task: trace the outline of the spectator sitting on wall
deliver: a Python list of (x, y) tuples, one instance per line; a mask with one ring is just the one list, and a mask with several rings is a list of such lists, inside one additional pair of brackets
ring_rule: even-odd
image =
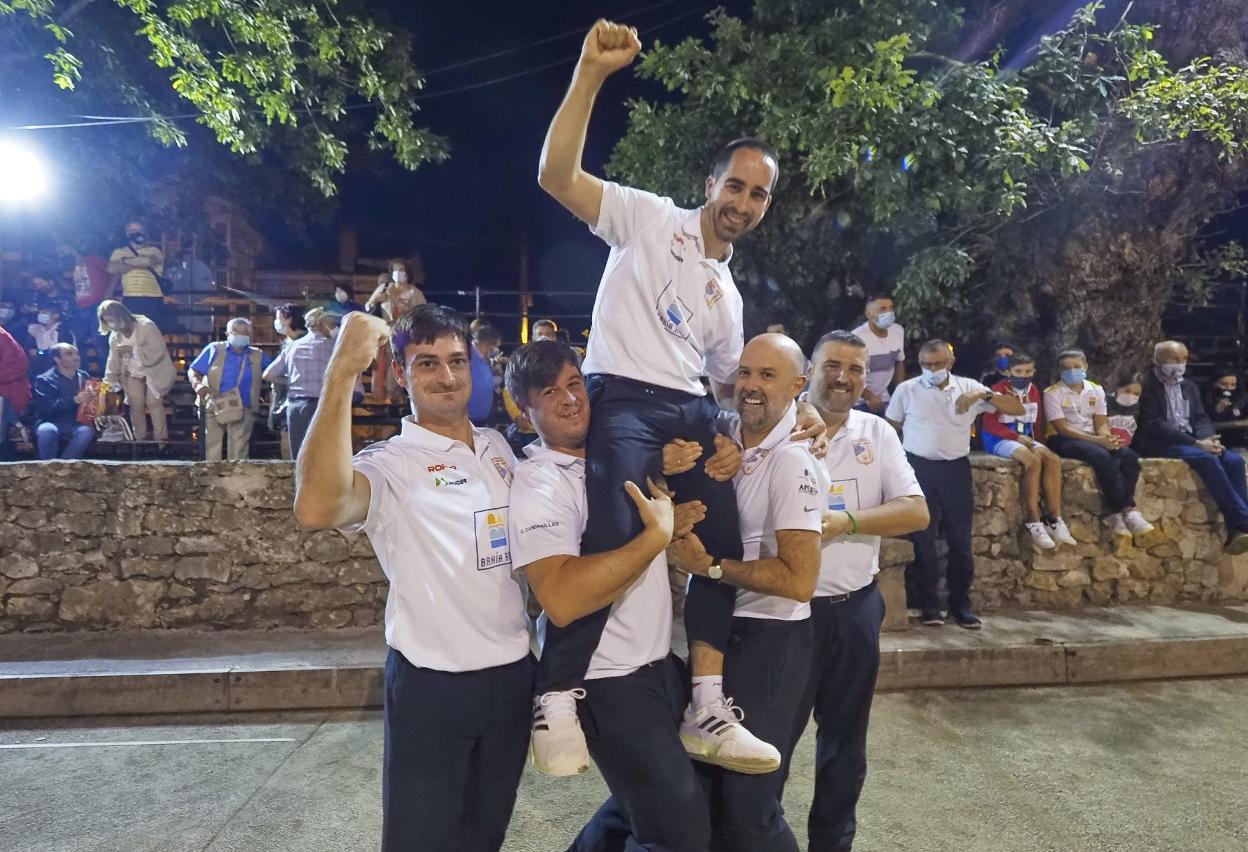
[(1245, 479), (1245, 461), (1238, 453), (1226, 451), (1201, 401), (1201, 395), (1195, 384), (1184, 380), (1188, 356), (1187, 347), (1178, 341), (1168, 340), (1155, 344), (1153, 357), (1154, 368), (1145, 376), (1135, 443), (1142, 453), (1149, 456), (1183, 459), (1203, 482), (1224, 517), (1228, 532), (1225, 551), (1234, 555), (1248, 552), (1248, 484)]
[(558, 332), (557, 324), (553, 320), (547, 319), (542, 319), (535, 322), (532, 326), (530, 341), (551, 340), (557, 340)]
[[(292, 343), (307, 333), (304, 310), (300, 305), (288, 303), (275, 308), (274, 331), (282, 337), (281, 347), (275, 359), (280, 358)], [(289, 433), (286, 426), (285, 410), (287, 397), (287, 385), (282, 383), (273, 383), (267, 425), (279, 437), (280, 457), (284, 460), (291, 460)]]
[(49, 353), (55, 365), (35, 378), (33, 390), (36, 425), (35, 432), (39, 458), (43, 460), (58, 458), (58, 448), (63, 445), (59, 459), (80, 459), (96, 436), (94, 426), (77, 422), (78, 407), (90, 399), (92, 392), (87, 386), (89, 375), (80, 369), (81, 357), (76, 347), (68, 343), (58, 343), (49, 348)]
[(474, 425), (483, 426), (487, 425), (494, 407), (494, 394), (495, 386), (492, 362), (501, 350), (501, 334), (498, 329), (488, 322), (480, 322), (472, 330), (472, 343), (470, 347), (472, 391), (469, 400), (468, 407), (470, 420)]
[(1213, 380), (1206, 390), (1205, 403), (1206, 411), (1219, 431), (1224, 443), (1231, 447), (1243, 447), (1248, 441), (1245, 440), (1246, 432), (1243, 428), (1226, 428), (1224, 424), (1245, 420), (1248, 416), (1248, 395), (1240, 389), (1237, 372), (1231, 368), (1216, 372)]
[(52, 299), (40, 297), (35, 321), (27, 325), (25, 343), (30, 361), (31, 376), (40, 375), (53, 367), (53, 356), (50, 351), (57, 343), (67, 343), (76, 346), (77, 340), (68, 323), (62, 321), (64, 310), (62, 304)]
[(1138, 372), (1131, 375), (1116, 387), (1114, 394), (1107, 399), (1108, 420), (1111, 434), (1116, 435), (1126, 447), (1132, 443), (1136, 431), (1140, 397), (1142, 390), (1143, 374)]
[(163, 400), (176, 381), (176, 372), (161, 330), (150, 317), (132, 313), (122, 302), (106, 299), (97, 309), (100, 334), (108, 334), (108, 356), (105, 368), (105, 380), (113, 390), (124, 389), (135, 441), (145, 441), (148, 433), (147, 420), (150, 415), (153, 440), (160, 443), (168, 442), (168, 425)]
[(226, 327), (228, 339), (207, 344), (188, 368), (187, 376), (198, 397), (204, 431), (204, 448), (206, 461), (218, 461), (222, 459), (223, 444), (228, 437), (228, 460), (248, 459), (255, 414), (259, 407), (262, 372), (269, 362), (260, 349), (250, 345), (252, 326), (249, 320), (240, 317), (229, 320)]
[(323, 309), (328, 313), (342, 316), (355, 311), (365, 311), (365, 306), (354, 300), (353, 290), (349, 284), (337, 283), (334, 292), (333, 301)]
[(121, 300), (132, 313), (150, 318), (155, 323), (159, 324), (164, 318), (164, 295), (160, 283), (164, 267), (164, 257), (160, 248), (149, 243), (144, 222), (133, 220), (126, 224), (126, 244), (113, 250), (108, 263), (107, 272), (120, 278), (122, 294)]
[(13, 453), (11, 432), (27, 409), (31, 396), (31, 389), (28, 370), (29, 362), (24, 348), (8, 331), (0, 326), (0, 461), (12, 461)]

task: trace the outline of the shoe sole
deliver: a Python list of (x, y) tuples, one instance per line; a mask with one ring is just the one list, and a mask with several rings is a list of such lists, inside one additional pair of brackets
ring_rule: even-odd
[(544, 775), (555, 778), (574, 777), (585, 772), (590, 768), (588, 763), (581, 766), (574, 771), (568, 772), (558, 772), (552, 771), (538, 762), (533, 746), (530, 743), (528, 758), (531, 765), (538, 771)]
[(954, 621), (958, 626), (964, 629), (971, 630), (978, 630), (982, 628), (982, 623), (970, 624), (966, 624), (959, 622)]
[(938, 619), (936, 620), (920, 620), (920, 624), (924, 626), (935, 627), (945, 626), (945, 621)]
[(1241, 555), (1248, 551), (1248, 535), (1244, 535), (1230, 541), (1224, 548), (1225, 553), (1231, 555)]
[(680, 738), (687, 754), (690, 759), (723, 768), (743, 774), (752, 775), (770, 774), (780, 768), (780, 762), (768, 759), (722, 758), (716, 755), (709, 754), (703, 741), (698, 738), (687, 735), (681, 733)]

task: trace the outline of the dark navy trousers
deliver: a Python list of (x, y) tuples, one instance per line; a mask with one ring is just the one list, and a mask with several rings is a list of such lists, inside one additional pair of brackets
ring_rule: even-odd
[(1243, 457), (1228, 448), (1219, 456), (1194, 446), (1174, 445), (1157, 454), (1164, 457), (1181, 459), (1187, 463), (1200, 478), (1223, 515), (1228, 531), (1248, 530), (1248, 481), (1245, 477), (1245, 463)]
[[(721, 412), (711, 396), (698, 396), (614, 376), (594, 374), (586, 380), (592, 410), (587, 441), (586, 484), (588, 519), (582, 542), (581, 554), (601, 553), (621, 547), (641, 532), (642, 525), (635, 507), (622, 486), (631, 480), (645, 492), (647, 476), (657, 480), (662, 474), (662, 448), (676, 437), (701, 443), (706, 459), (715, 452), (716, 419)], [(712, 481), (699, 463), (694, 469), (667, 479), (679, 502), (699, 500), (707, 507), (707, 517), (694, 529), (713, 558), (740, 560), (743, 554), (733, 483)], [(537, 693), (583, 687), (584, 676), (603, 631), (610, 610), (608, 606), (561, 628), (548, 624), (537, 681)], [(723, 651), (731, 628), (736, 589), (729, 585), (694, 576), (685, 603), (686, 632), (690, 641), (701, 640)]]
[(704, 790), (678, 736), (679, 724), (689, 696), (689, 681), (685, 668), (675, 656), (671, 655), (626, 676), (594, 679), (578, 709), (589, 749), (612, 794), (574, 841), (568, 852), (706, 852), (710, 834), (709, 816)]
[(909, 535), (915, 551), (915, 560), (906, 570), (907, 597), (914, 598), (923, 610), (939, 610), (939, 563), (937, 553), (937, 533), (943, 533), (948, 547), (946, 570), (946, 586), (949, 612), (970, 609), (969, 593), (973, 578), (972, 531), (974, 500), (970, 462), (967, 457), (951, 460), (931, 460), (906, 453), (927, 502), (930, 518), (928, 528)]
[(867, 774), (867, 730), (880, 661), (880, 631), (884, 614), (884, 602), (875, 581), (868, 586), (846, 596), (814, 598), (811, 603), (814, 643), (809, 680), (799, 708), (789, 754), (782, 770), (787, 778), (792, 752), (801, 738), (813, 712), (816, 729), (815, 790), (808, 818), (808, 852), (843, 852), (852, 848), (856, 827), (855, 809)]
[(528, 750), (535, 662), (531, 654), (512, 664), (468, 672), (444, 672), (414, 666), (392, 648), (386, 664), (384, 685), (383, 852), (496, 852), (502, 847)]

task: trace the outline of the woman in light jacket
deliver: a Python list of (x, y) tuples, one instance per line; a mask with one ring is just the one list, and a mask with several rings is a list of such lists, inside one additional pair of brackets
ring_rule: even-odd
[(135, 440), (147, 440), (147, 414), (151, 419), (153, 440), (163, 443), (168, 441), (168, 429), (163, 399), (175, 383), (176, 371), (162, 334), (154, 322), (145, 316), (132, 314), (121, 302), (106, 299), (98, 307), (99, 333), (108, 335), (109, 352), (105, 369), (105, 379), (112, 388), (124, 388)]

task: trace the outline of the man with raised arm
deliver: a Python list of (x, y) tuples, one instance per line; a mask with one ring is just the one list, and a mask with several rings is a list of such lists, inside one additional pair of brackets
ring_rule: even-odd
[[(493, 430), (473, 427), (466, 413), (471, 392), (470, 337), (465, 319), (440, 305), (424, 305), (400, 317), (392, 329), (382, 320), (357, 311), (346, 316), (327, 368), (321, 399), (297, 459), (295, 515), (304, 528), (366, 532), (389, 583), (384, 632), (390, 649), (384, 679), (383, 850), (499, 850), (503, 844), (529, 742), (529, 712), (534, 672), (522, 586), (513, 571), (508, 530), (509, 491), (515, 459), (503, 437)], [(400, 434), (351, 456), (351, 397), (357, 377), (373, 363), (385, 338), (390, 337), (396, 378), (409, 394), (412, 414), (403, 419)]]
[[(704, 376), (721, 392), (734, 381), (742, 348), (742, 300), (728, 267), (734, 242), (758, 225), (770, 205), (778, 171), (776, 156), (760, 140), (740, 139), (725, 146), (713, 160), (705, 183), (706, 203), (696, 210), (682, 210), (670, 199), (600, 179), (582, 169), (582, 153), (593, 102), (607, 77), (632, 63), (642, 46), (633, 28), (600, 20), (587, 35), (570, 88), (551, 124), (541, 157), (539, 184), (612, 248), (597, 294), (584, 372), (593, 412), (587, 443), (586, 482), (588, 517), (580, 552), (591, 555), (620, 547), (638, 535), (643, 525), (622, 484), (660, 475), (662, 447), (675, 438), (698, 443), (705, 457), (715, 453), (717, 409), (702, 380)], [(693, 757), (748, 772), (770, 772), (779, 766), (779, 751), (743, 728), (723, 692), (723, 654), (732, 620), (734, 588), (700, 576), (690, 587), (685, 612), (694, 680), (693, 701), (687, 711), (681, 736)], [(553, 714), (565, 723), (534, 725), (534, 754), (537, 767), (551, 774), (575, 774), (589, 763), (573, 707), (610, 611), (605, 607), (562, 628), (548, 630), (538, 677), (535, 719)], [(734, 493), (729, 481), (713, 479), (702, 465), (668, 481), (682, 501), (699, 500), (709, 513), (697, 530), (709, 553), (719, 560), (739, 560), (742, 554)]]

